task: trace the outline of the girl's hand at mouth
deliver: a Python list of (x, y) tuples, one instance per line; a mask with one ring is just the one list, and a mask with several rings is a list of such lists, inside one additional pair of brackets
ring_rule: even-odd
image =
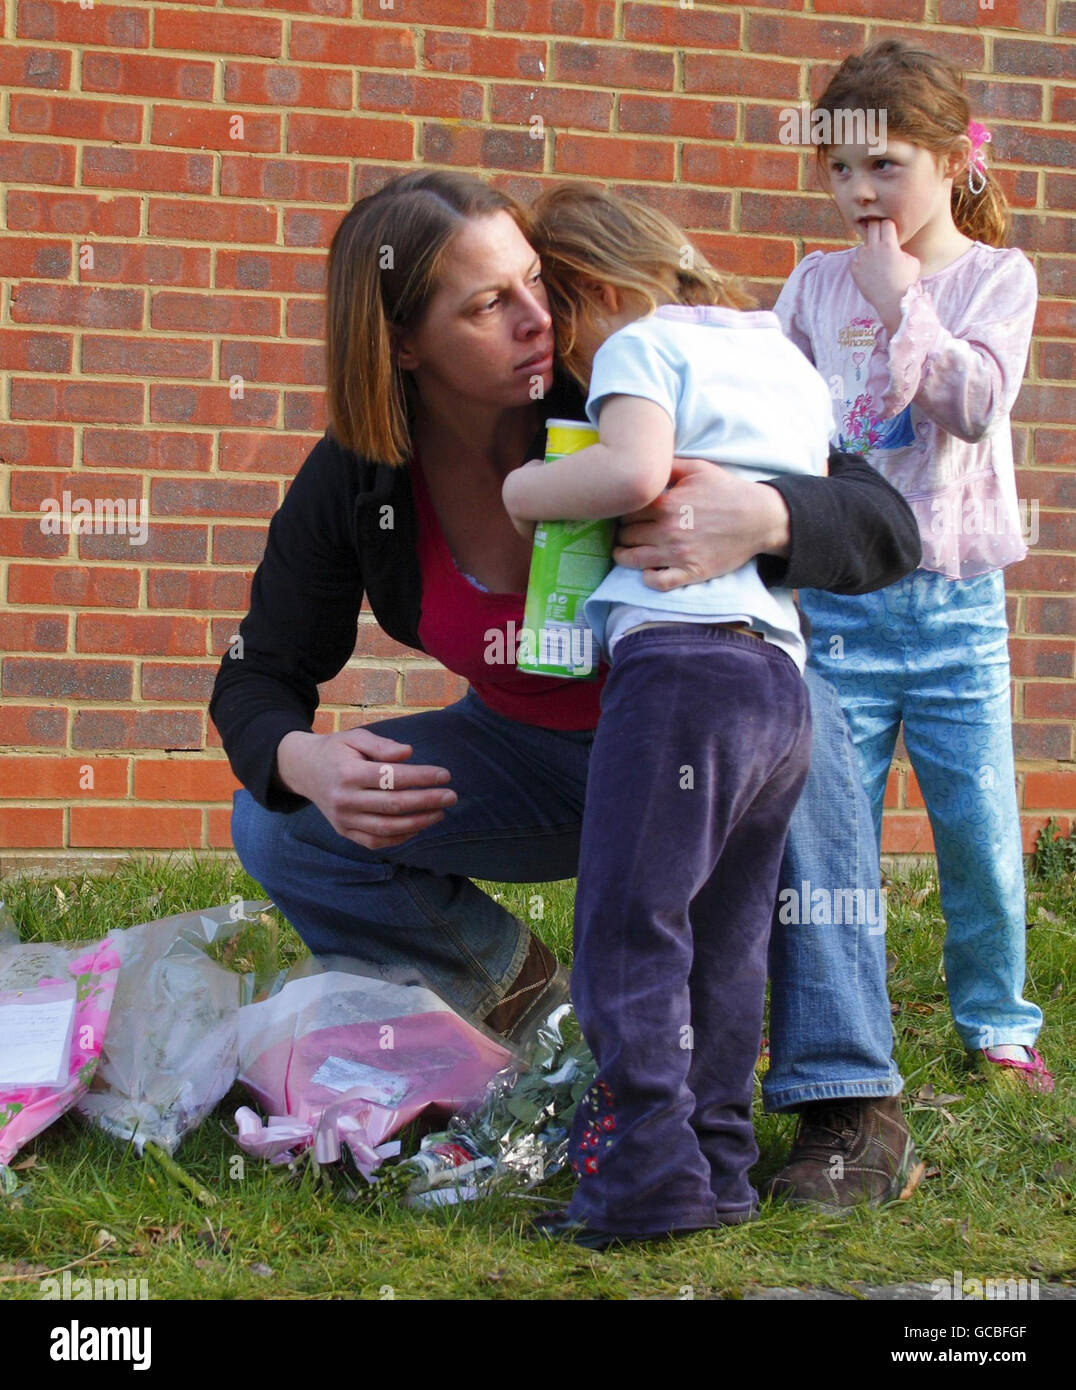
[(900, 303), (906, 291), (919, 277), (921, 267), (918, 259), (902, 250), (897, 237), (896, 223), (889, 219), (879, 219), (865, 223), (865, 241), (853, 255), (851, 271), (852, 278), (863, 296), (876, 310), (890, 336), (896, 332), (901, 320)]

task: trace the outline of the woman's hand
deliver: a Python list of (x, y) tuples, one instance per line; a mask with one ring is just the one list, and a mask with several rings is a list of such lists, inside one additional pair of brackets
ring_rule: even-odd
[(919, 278), (921, 262), (901, 249), (897, 236), (896, 225), (891, 219), (867, 222), (865, 243), (858, 248), (852, 258), (851, 269), (852, 278), (863, 296), (875, 309), (890, 337), (898, 330), (901, 318), (900, 303), (906, 290)]
[(448, 769), (423, 765), (406, 765), (414, 749), (362, 727), (324, 735), (294, 731), (284, 736), (277, 748), (277, 775), (286, 787), (314, 803), (337, 833), (371, 850), (396, 846), (443, 819), (443, 809), (456, 804), (457, 795), (444, 786), (451, 780)]
[(743, 478), (705, 460), (675, 458), (669, 488), (647, 506), (622, 518), (613, 557), (618, 564), (641, 570), (646, 587), (661, 591), (730, 573), (758, 554), (786, 555), (790, 540), (788, 509), (777, 490)]

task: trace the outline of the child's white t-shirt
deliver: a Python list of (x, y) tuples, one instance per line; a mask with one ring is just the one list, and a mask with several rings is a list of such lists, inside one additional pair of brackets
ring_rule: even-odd
[[(825, 474), (833, 422), (830, 393), (824, 379), (782, 332), (780, 320), (772, 312), (669, 305), (613, 334), (595, 354), (586, 411), (596, 426), (603, 401), (614, 394), (641, 397), (661, 405), (673, 420), (675, 454), (709, 459), (758, 482), (786, 473)], [(662, 593), (645, 586), (640, 572), (616, 565), (584, 604), (585, 617), (608, 657), (624, 630), (646, 621), (747, 622), (788, 653), (802, 672), (807, 656), (791, 591), (765, 587), (753, 559), (732, 573)], [(694, 518), (684, 515), (683, 524), (690, 527)]]

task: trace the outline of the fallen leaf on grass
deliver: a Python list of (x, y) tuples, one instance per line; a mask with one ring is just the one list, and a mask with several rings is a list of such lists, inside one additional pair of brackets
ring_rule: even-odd
[(963, 1095), (958, 1093), (940, 1094), (936, 1093), (932, 1085), (928, 1082), (917, 1092), (913, 1093), (913, 1099), (920, 1104), (936, 1108), (943, 1107), (965, 1099)]
[(929, 1166), (923, 1174), (923, 1179), (926, 1180), (940, 1176), (941, 1172), (940, 1168), (936, 1166)]
[(933, 1005), (922, 1003), (908, 1003), (905, 1006), (909, 1011), (924, 1016), (930, 1016), (936, 1011)]
[(272, 1268), (263, 1263), (256, 1263), (249, 1266), (249, 1272), (253, 1275), (264, 1278), (271, 1277), (274, 1272)]
[(105, 1228), (100, 1228), (96, 1234), (94, 1244), (95, 1249), (99, 1250), (107, 1248), (117, 1243), (117, 1237)]
[(13, 1171), (24, 1171), (33, 1167), (37, 1162), (37, 1155), (34, 1154), (20, 1162), (12, 1165)]
[(967, 1248), (971, 1249), (971, 1243), (969, 1238), (970, 1222), (970, 1218), (966, 1218), (957, 1226), (957, 1232)]

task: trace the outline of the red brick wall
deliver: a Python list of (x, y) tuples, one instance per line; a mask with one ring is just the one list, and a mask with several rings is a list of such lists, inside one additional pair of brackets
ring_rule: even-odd
[[(1036, 262), (1042, 296), (1037, 336), (1017, 414), (1020, 495), (1039, 506), (1040, 536), (1027, 560), (1009, 571), (1016, 733), (1027, 844), (1051, 811), (1066, 821), (1075, 803), (1076, 627), (1072, 408), (1076, 81), (1076, 3), (1064, 0), (767, 0), (755, 5), (604, 0), (93, 0), (0, 0), (2, 98), (0, 272), (0, 456), (5, 464), (0, 503), (0, 849), (7, 869), (20, 860), (227, 844), (231, 777), (205, 708), (218, 658), (241, 616), (268, 520), (322, 425), (319, 291), (330, 232), (350, 202), (414, 163), (478, 168), (525, 198), (556, 176), (592, 176), (645, 196), (675, 215), (722, 264), (750, 276), (768, 303), (804, 251), (841, 244), (837, 217), (814, 187), (807, 154), (777, 143), (778, 110), (807, 97), (839, 57), (885, 32), (924, 39), (970, 69), (976, 113), (994, 129), (993, 154), (1016, 212), (1016, 241)], [(366, 614), (354, 662), (325, 689), (319, 731), (442, 703), (459, 693), (459, 681), (383, 637)], [(43, 535), (40, 504), (69, 490), (73, 498), (142, 498), (149, 508), (148, 543), (136, 548), (125, 535)], [(915, 780), (900, 766), (891, 784), (886, 848), (914, 852), (930, 848)]]

